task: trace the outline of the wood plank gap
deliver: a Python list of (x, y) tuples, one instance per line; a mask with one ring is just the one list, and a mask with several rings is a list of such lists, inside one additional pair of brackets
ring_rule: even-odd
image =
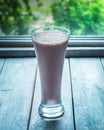
[(38, 110), (41, 100), (41, 82), (40, 77), (39, 70), (38, 68), (36, 83), (34, 96), (34, 100), (33, 105), (31, 118), (30, 125), (30, 129), (28, 130), (74, 130), (73, 118), (72, 109), (71, 92), (70, 80), (69, 75), (69, 66), (68, 59), (65, 59), (64, 67), (63, 70), (62, 87), (62, 102), (65, 107), (65, 113), (62, 118), (52, 121), (48, 121), (43, 118), (38, 114)]
[(76, 130), (76, 127), (75, 116), (74, 103), (73, 91), (72, 82), (72, 74), (71, 70), (70, 59), (68, 60), (69, 62), (69, 68), (70, 80), (71, 88), (71, 92), (72, 104), (72, 108), (73, 120), (74, 126), (74, 130)]
[(34, 97), (35, 85), (36, 85), (37, 73), (38, 65), (37, 63), (36, 68), (35, 75), (33, 88), (31, 101), (30, 110), (27, 124), (27, 130), (29, 130), (30, 123), (32, 111), (32, 109)]
[(100, 61), (104, 72), (104, 65), (100, 56)]
[(0, 76), (1, 74), (6, 61), (6, 58), (4, 58), (4, 61), (2, 66), (0, 70)]

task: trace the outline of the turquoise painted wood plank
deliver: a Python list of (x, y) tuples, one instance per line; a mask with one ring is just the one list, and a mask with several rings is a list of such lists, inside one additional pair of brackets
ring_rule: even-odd
[(41, 91), (40, 89), (40, 85), (39, 72), (38, 74), (36, 84), (34, 97), (34, 101), (33, 105), (31, 118), (29, 130), (72, 130), (74, 129), (73, 122), (72, 106), (71, 97), (71, 89), (70, 84), (69, 69), (68, 60), (65, 60), (64, 68), (63, 72), (62, 87), (62, 101), (65, 107), (65, 114), (60, 120), (52, 121), (47, 121), (42, 119), (44, 118), (41, 118), (38, 114), (38, 107), (40, 103), (41, 98), (40, 100), (41, 94), (40, 96)]
[(5, 60), (4, 58), (0, 58), (0, 74), (1, 74), (3, 67)]
[(0, 130), (26, 130), (27, 128), (28, 121), (30, 109), (32, 94), (34, 83), (35, 72), (36, 66), (36, 62), (35, 58), (17, 58), (13, 59), (6, 59), (6, 61), (2, 72), (0, 76)]
[(76, 126), (76, 130), (104, 130), (104, 72), (99, 58), (71, 58), (70, 60), (71, 68), (72, 80), (73, 92), (74, 104), (75, 116)]

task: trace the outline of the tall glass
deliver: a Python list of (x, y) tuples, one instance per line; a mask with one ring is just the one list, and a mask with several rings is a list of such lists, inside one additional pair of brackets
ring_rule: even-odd
[(65, 55), (65, 51), (67, 46), (69, 35), (69, 30), (67, 30), (67, 29), (55, 26), (50, 26), (46, 27), (41, 27), (33, 30), (32, 33), (32, 39), (36, 54), (36, 55), (38, 62), (40, 75), (41, 85), (41, 102), (39, 108), (39, 113), (42, 117), (51, 118), (56, 118), (62, 116), (64, 113), (64, 106), (62, 105), (61, 98), (61, 87), (62, 75), (64, 59)]

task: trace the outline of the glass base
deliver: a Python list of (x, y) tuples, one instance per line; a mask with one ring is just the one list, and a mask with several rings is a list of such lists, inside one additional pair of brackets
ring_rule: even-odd
[(60, 117), (64, 114), (64, 106), (61, 104), (55, 105), (49, 106), (51, 105), (45, 105), (41, 103), (39, 107), (39, 114), (43, 117), (50, 119), (52, 119)]

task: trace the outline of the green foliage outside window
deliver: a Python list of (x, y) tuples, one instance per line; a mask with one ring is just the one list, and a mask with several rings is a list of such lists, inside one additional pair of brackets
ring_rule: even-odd
[[(30, 8), (28, 0), (20, 0), (22, 1), (16, 0), (0, 0), (0, 29), (1, 29), (0, 31), (4, 34), (12, 34), (10, 35), (15, 34), (26, 34), (26, 33), (28, 30), (28, 23), (30, 18), (29, 15), (26, 16), (21, 14), (23, 13), (21, 12), (26, 11), (28, 12), (28, 14), (31, 14)], [(24, 6), (24, 10), (23, 9), (22, 5), (23, 3), (25, 7)]]
[[(59, 26), (63, 26), (68, 28), (71, 30), (71, 34), (76, 35), (104, 35), (104, 0), (51, 0), (53, 1), (45, 0), (0, 0), (0, 35), (23, 35), (30, 34), (30, 29), (31, 27), (35, 27), (36, 23), (36, 21), (38, 21), (37, 24), (40, 24), (40, 26), (47, 24), (46, 19), (48, 18), (50, 22), (52, 20), (51, 24), (52, 23)], [(50, 19), (50, 15), (52, 19)], [(42, 23), (43, 21), (43, 25)]]
[[(50, 8), (51, 7), (47, 8), (49, 1), (47, 0), (46, 1), (40, 0), (0, 0), (0, 35), (29, 35), (32, 28), (30, 27), (34, 27), (34, 24), (35, 26), (37, 20), (46, 19), (44, 18), (48, 15), (43, 15), (46, 14), (50, 13)], [(47, 4), (47, 6), (43, 6), (45, 5)]]
[(78, 35), (95, 35), (99, 35), (104, 34), (104, 0), (56, 0), (53, 5), (52, 7), (53, 17), (55, 21), (56, 25), (64, 26), (70, 28), (71, 32), (71, 34)]

